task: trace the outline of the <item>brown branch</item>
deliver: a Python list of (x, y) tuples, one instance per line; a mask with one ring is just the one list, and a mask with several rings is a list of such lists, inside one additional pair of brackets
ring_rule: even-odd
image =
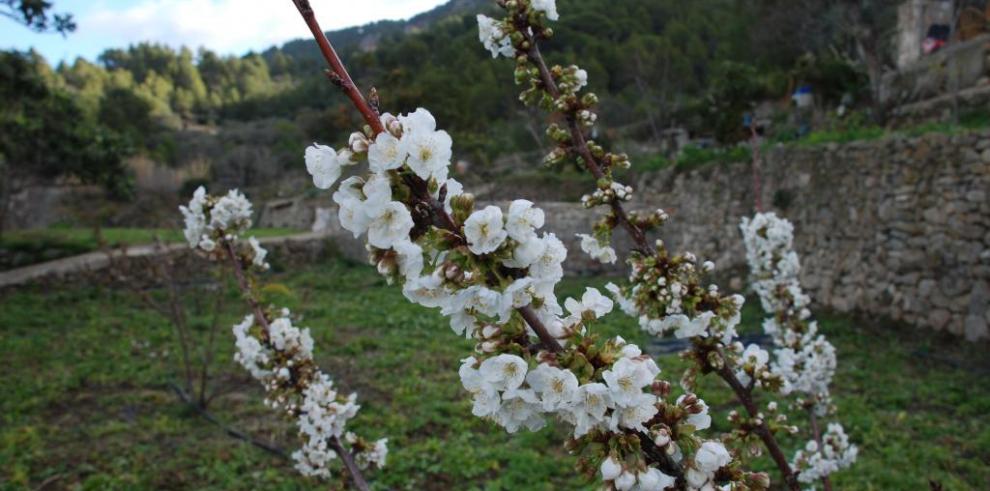
[(321, 52), (331, 68), (333, 73), (337, 78), (334, 82), (341, 88), (360, 112), (367, 123), (376, 135), (385, 131), (377, 112), (365, 99), (361, 91), (357, 88), (330, 42), (316, 19), (308, 0), (292, 0), (309, 28), (317, 43)]
[(192, 397), (175, 384), (168, 384), (179, 398), (203, 418), (217, 426), (230, 436), (239, 439), (268, 452), (284, 460), (291, 460), (291, 457), (283, 450), (273, 445), (257, 439), (235, 428), (226, 425), (211, 413), (194, 401)]
[(223, 240), (222, 244), (232, 265), (233, 270), (239, 287), (246, 301), (250, 306), (257, 321), (266, 332), (268, 331), (268, 322), (263, 310), (254, 294), (248, 279), (243, 270), (243, 268), (231, 241)]
[(362, 491), (369, 491), (370, 487), (363, 477), (361, 472), (354, 460), (352, 455), (343, 445), (338, 437), (333, 437), (328, 441), (332, 449), (340, 456), (344, 466), (348, 471), (353, 481), (356, 488)]
[(209, 372), (209, 367), (212, 363), (213, 359), (216, 334), (219, 329), (221, 314), (226, 303), (226, 283), (221, 281), (213, 308), (213, 316), (210, 327), (207, 344), (204, 354), (204, 359), (201, 367), (200, 380), (200, 384), (197, 397), (201, 406), (205, 408), (210, 399), (207, 395)]
[[(572, 112), (567, 112), (565, 116), (574, 149), (584, 162), (585, 167), (597, 180), (605, 176), (602, 167), (592, 153), (589, 146), (583, 130)], [(520, 25), (519, 31), (523, 33), (530, 47), (527, 54), (531, 60), (537, 67), (540, 74), (541, 81), (548, 93), (555, 99), (560, 96), (560, 92), (547, 65), (542, 56), (535, 38), (526, 25)], [(618, 200), (612, 200), (610, 206), (614, 215), (620, 224), (627, 232), (634, 242), (634, 249), (648, 256), (653, 254), (645, 234), (637, 225), (630, 221), (624, 209)]]
[[(759, 425), (755, 427), (755, 432), (767, 448), (772, 458), (782, 474), (786, 485), (791, 491), (800, 491), (800, 487), (787, 459), (766, 422), (762, 417)], [(723, 363), (717, 371), (719, 375), (730, 387), (749, 414), (751, 418), (756, 418), (759, 410), (753, 400), (751, 393), (747, 391), (727, 364)]]
[(550, 333), (542, 322), (538, 318), (536, 313), (531, 306), (525, 306), (517, 309), (517, 310), (526, 322), (536, 334), (544, 348), (551, 352), (558, 353), (562, 352), (563, 348), (557, 339)]
[(657, 446), (651, 436), (642, 432), (637, 432), (636, 435), (639, 439), (641, 448), (645, 454), (653, 461), (662, 472), (673, 477), (679, 478), (683, 476), (684, 471), (680, 464), (674, 461), (672, 457), (666, 453), (665, 449)]

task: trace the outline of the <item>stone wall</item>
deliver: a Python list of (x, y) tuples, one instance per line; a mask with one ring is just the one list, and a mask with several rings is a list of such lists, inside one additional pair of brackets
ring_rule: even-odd
[[(971, 339), (986, 338), (990, 313), (990, 132), (955, 135), (933, 134), (914, 139), (894, 138), (878, 141), (816, 147), (780, 147), (771, 151), (763, 164), (762, 202), (795, 223), (795, 245), (804, 265), (802, 281), (816, 301), (842, 311), (859, 310), (938, 329), (945, 329)], [(673, 220), (663, 236), (670, 242), (688, 247), (702, 257), (714, 259), (720, 268), (737, 268), (745, 263), (737, 225), (741, 217), (753, 213), (752, 175), (748, 163), (680, 173), (674, 170), (644, 178), (638, 187), (645, 200), (668, 210)]]

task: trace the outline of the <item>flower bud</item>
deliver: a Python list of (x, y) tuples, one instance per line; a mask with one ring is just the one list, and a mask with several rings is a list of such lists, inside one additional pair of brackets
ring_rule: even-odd
[(623, 470), (621, 464), (616, 459), (609, 455), (602, 463), (600, 469), (603, 481), (612, 481), (619, 477)]
[(359, 132), (355, 132), (350, 135), (349, 142), (349, 149), (356, 154), (362, 154), (367, 152), (369, 146), (369, 142), (367, 138), (363, 133)]
[(670, 394), (672, 387), (671, 383), (665, 380), (656, 380), (652, 385), (652, 391), (657, 395), (662, 398), (666, 398)]
[[(451, 208), (459, 220), (457, 221), (463, 222), (473, 212), (475, 200), (474, 194), (465, 193), (454, 197), (451, 200)], [(463, 219), (459, 218), (463, 215)]]
[(500, 334), (502, 330), (497, 326), (489, 324), (483, 327), (481, 333), (483, 338), (490, 339)]
[(681, 401), (681, 405), (686, 408), (696, 405), (699, 399), (694, 393), (690, 393), (685, 395)]
[(443, 267), (443, 271), (444, 277), (448, 280), (452, 281), (456, 281), (462, 277), (462, 271), (459, 266), (453, 263), (445, 263)]
[(659, 447), (663, 447), (669, 444), (671, 440), (671, 435), (669, 429), (665, 427), (662, 427), (654, 432), (653, 442)]
[(747, 481), (754, 489), (760, 490), (764, 490), (769, 488), (771, 481), (769, 474), (765, 472), (749, 473)]
[(395, 275), (398, 270), (398, 265), (395, 256), (392, 254), (385, 254), (377, 264), (377, 271), (383, 276), (389, 277)]
[(626, 491), (631, 490), (636, 483), (636, 479), (635, 475), (630, 472), (626, 471), (621, 474), (618, 478), (614, 480), (614, 485), (617, 490), (622, 491)]

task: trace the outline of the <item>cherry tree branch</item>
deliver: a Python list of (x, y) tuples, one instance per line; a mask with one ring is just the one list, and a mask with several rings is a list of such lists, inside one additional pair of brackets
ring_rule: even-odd
[[(321, 52), (331, 70), (330, 79), (344, 92), (371, 128), (375, 135), (384, 131), (378, 111), (370, 105), (357, 88), (334, 49), (316, 20), (312, 9), (307, 0), (293, 0), (320, 47)], [(416, 201), (424, 205), (431, 215), (432, 224), (460, 238), (461, 231), (455, 220), (447, 213), (442, 203), (430, 195), (426, 182), (414, 175), (404, 175), (403, 180), (411, 189)], [(552, 335), (530, 305), (515, 309), (538, 337), (543, 348), (554, 353), (562, 353), (564, 349), (560, 342)], [(643, 433), (636, 433), (647, 453), (663, 471), (670, 475), (683, 476), (683, 469), (653, 443), (652, 438)], [(637, 250), (645, 254), (651, 253), (645, 234), (628, 218), (620, 203), (613, 201), (612, 205), (616, 217), (637, 243)], [(575, 121), (570, 121), (575, 142), (579, 142), (578, 148), (593, 174), (598, 178), (604, 175), (599, 165), (591, 153), (583, 134)], [(542, 70), (550, 77), (545, 64), (541, 63)], [(551, 78), (549, 87), (558, 91)]]
[[(331, 71), (330, 78), (345, 94), (360, 113), (375, 135), (385, 131), (377, 110), (371, 106), (356, 86), (341, 60), (316, 19), (308, 0), (292, 0), (306, 23), (320, 48), (321, 52)], [(416, 175), (406, 175), (404, 180), (413, 192), (416, 200), (424, 205), (431, 215), (434, 225), (459, 237), (462, 232), (454, 220), (446, 211), (442, 202), (429, 195), (427, 183)], [(553, 352), (563, 352), (563, 347), (549, 332), (545, 325), (538, 318), (532, 308), (527, 306), (517, 309), (526, 322), (537, 335), (546, 349)]]
[(370, 487), (363, 477), (360, 470), (354, 460), (352, 455), (343, 445), (338, 436), (334, 436), (329, 441), (330, 447), (339, 455), (353, 482), (356, 488), (362, 491), (369, 491)]
[[(584, 132), (572, 113), (567, 113), (565, 116), (575, 152), (581, 157), (587, 170), (598, 180), (605, 176), (601, 166), (590, 150)], [(554, 99), (559, 98), (560, 92), (551, 73), (542, 56), (535, 38), (526, 27), (518, 29), (526, 38), (530, 46), (527, 54), (539, 70), (541, 80), (545, 88)], [(630, 221), (624, 209), (618, 200), (611, 200), (610, 205), (616, 218), (635, 243), (634, 249), (645, 255), (651, 255), (652, 251), (644, 231)]]
[(317, 21), (308, 0), (292, 0), (312, 33), (324, 57), (330, 65), (332, 72), (329, 77), (347, 95), (376, 135), (384, 130), (377, 111), (366, 101), (361, 91), (357, 88), (330, 42)]
[[(518, 31), (522, 33), (529, 46), (527, 53), (530, 60), (538, 69), (543, 86), (554, 99), (560, 97), (560, 91), (539, 49), (537, 40), (530, 30), (527, 19), (515, 19)], [(583, 160), (586, 168), (597, 180), (604, 176), (603, 168), (592, 153), (583, 130), (572, 112), (566, 112), (565, 116), (575, 151)], [(767, 448), (790, 490), (799, 491), (799, 486), (796, 477), (773, 434), (766, 423), (762, 418), (756, 432)], [(653, 255), (643, 230), (630, 220), (618, 200), (613, 200), (610, 205), (616, 218), (626, 231), (635, 244), (634, 249), (644, 254)], [(739, 381), (731, 369), (724, 365), (716, 372), (728, 384), (751, 417), (756, 420), (759, 410), (753, 402), (751, 394)]]
[[(269, 332), (269, 323), (259, 302), (255, 295), (232, 242), (224, 239), (222, 245), (231, 263), (238, 284), (246, 301), (254, 312), (255, 319), (261, 326), (265, 333)], [(332, 437), (328, 442), (340, 458), (356, 488), (362, 491), (369, 491), (370, 488), (360, 469), (354, 461), (353, 456), (342, 444), (338, 437)]]
[(730, 387), (735, 393), (739, 401), (749, 413), (751, 418), (760, 420), (754, 431), (764, 444), (781, 473), (788, 488), (794, 491), (799, 491), (800, 487), (787, 459), (764, 418), (756, 418), (760, 411), (753, 400), (751, 392), (747, 391), (729, 366), (724, 363), (717, 371), (719, 375)]

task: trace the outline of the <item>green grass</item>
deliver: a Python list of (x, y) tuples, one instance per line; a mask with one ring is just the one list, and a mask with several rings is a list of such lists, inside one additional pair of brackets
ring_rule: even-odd
[[(131, 294), (119, 290), (68, 288), (57, 290), (23, 290), (0, 297), (0, 450), (0, 490), (31, 489), (48, 480), (48, 489), (130, 489), (263, 490), (327, 489), (324, 485), (298, 477), (285, 462), (228, 436), (181, 405), (164, 386), (175, 379), (176, 354), (170, 329), (163, 319), (142, 308)], [(472, 344), (455, 336), (437, 313), (407, 303), (396, 286), (389, 286), (369, 268), (330, 259), (294, 273), (273, 273), (266, 280), (292, 291), (279, 297), (313, 329), (319, 362), (345, 390), (358, 391), (363, 409), (351, 427), (371, 438), (388, 436), (392, 452), (385, 470), (372, 476), (377, 489), (414, 490), (550, 490), (595, 489), (572, 471), (574, 462), (560, 447), (565, 432), (552, 426), (537, 433), (508, 434), (473, 416), (457, 377), (458, 360), (469, 355)], [(990, 387), (985, 346), (973, 346), (936, 334), (829, 314), (821, 318), (822, 327), (839, 349), (840, 364), (834, 387), (844, 424), (861, 451), (860, 463), (836, 477), (836, 490), (926, 490), (928, 479), (941, 481), (947, 490), (986, 489), (990, 481)], [(232, 362), (229, 326), (244, 314), (235, 291), (228, 288), (221, 341), (213, 368), (217, 387), (224, 391), (210, 409), (228, 423), (291, 450), (296, 444), (290, 426), (262, 405), (260, 387)], [(647, 340), (630, 320), (617, 313), (607, 316), (597, 330), (646, 344)], [(716, 380), (705, 380), (702, 394), (724, 415), (731, 398)], [(189, 306), (199, 336), (207, 321), (208, 296), (189, 292)], [(670, 380), (678, 381), (683, 362), (671, 354), (658, 360)], [(583, 289), (585, 281), (567, 280), (562, 291), (573, 296)], [(753, 330), (761, 314), (748, 305), (744, 321)], [(787, 441), (789, 455), (796, 443)], [(768, 469), (765, 460), (753, 464)]]
[(691, 170), (711, 164), (725, 164), (749, 161), (753, 158), (750, 148), (745, 146), (740, 146), (728, 148), (701, 148), (694, 146), (687, 146), (676, 160), (672, 161), (661, 155), (656, 156), (648, 160), (640, 167), (635, 169), (640, 172), (652, 172), (673, 166), (680, 170)]
[[(99, 248), (100, 243), (93, 228), (51, 227), (53, 228), (10, 231), (5, 231), (0, 239), (0, 270), (10, 269), (36, 263), (89, 252)], [(134, 245), (150, 243), (159, 238), (166, 242), (178, 242), (184, 240), (181, 230), (173, 229), (108, 228), (101, 228), (100, 233), (104, 242), (110, 246)], [(295, 232), (288, 229), (255, 229), (251, 232), (259, 237), (287, 235)]]
[[(803, 147), (849, 143), (859, 141), (872, 141), (891, 136), (919, 137), (928, 134), (955, 134), (990, 128), (990, 111), (979, 109), (960, 113), (958, 122), (929, 122), (894, 130), (889, 130), (858, 117), (838, 121), (834, 127), (818, 129), (800, 137), (794, 132), (786, 132), (772, 136), (761, 146), (761, 151), (765, 152), (775, 145), (779, 144)], [(750, 148), (745, 143), (739, 146), (722, 148), (700, 148), (693, 146), (686, 146), (681, 154), (674, 161), (658, 154), (633, 167), (638, 172), (654, 172), (673, 166), (679, 170), (690, 170), (709, 165), (719, 165), (751, 161), (752, 155)]]

